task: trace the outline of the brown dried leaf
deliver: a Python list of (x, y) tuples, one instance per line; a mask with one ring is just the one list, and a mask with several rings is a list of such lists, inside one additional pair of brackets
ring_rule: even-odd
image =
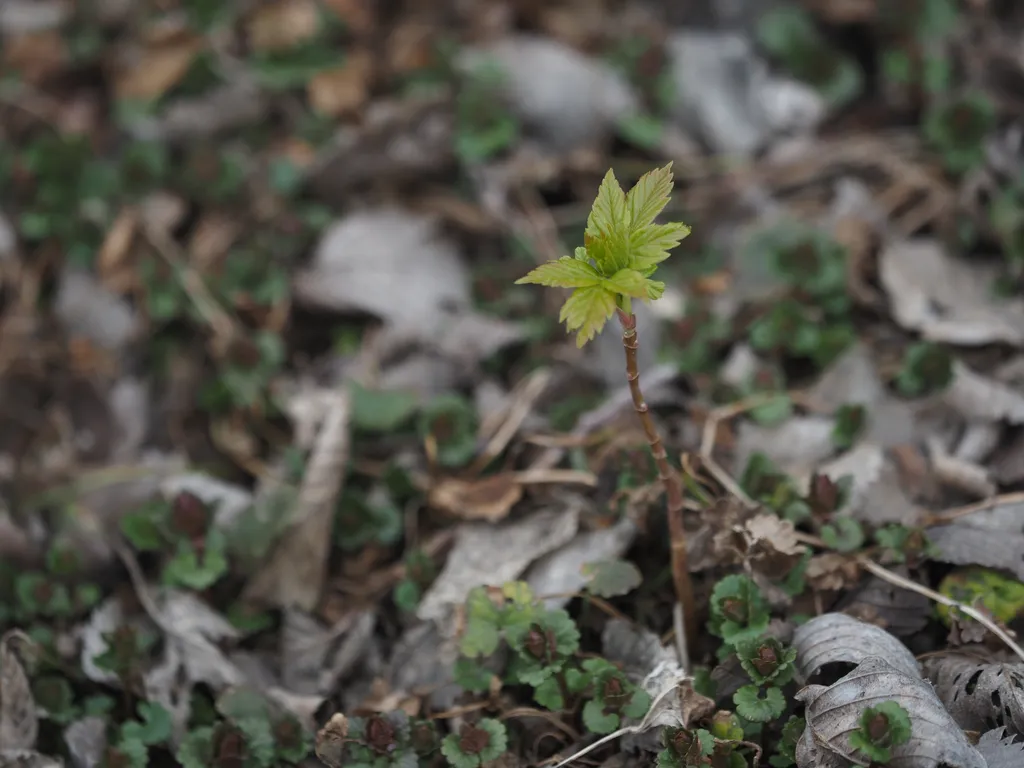
[(849, 735), (858, 729), (862, 710), (881, 701), (894, 700), (908, 712), (913, 725), (910, 740), (894, 748), (890, 768), (986, 768), (984, 760), (945, 710), (930, 684), (919, 677), (906, 675), (880, 657), (868, 657), (854, 670), (831, 686), (810, 685), (796, 694), (796, 698), (805, 704), (806, 730), (797, 750), (798, 768), (815, 768), (847, 765), (835, 758), (853, 761), (855, 754), (849, 743)]
[(253, 50), (261, 52), (275, 51), (294, 47), (314, 37), (321, 28), (320, 8), (315, 0), (278, 0), (275, 2), (260, 4), (247, 20), (246, 31), (249, 45)]
[(794, 524), (772, 513), (762, 512), (741, 526), (734, 527), (731, 532), (732, 543), (743, 555), (754, 571), (772, 580), (778, 580), (786, 576), (797, 564), (807, 551), (806, 546), (798, 542)]
[(331, 768), (342, 768), (344, 762), (345, 742), (349, 729), (348, 719), (342, 713), (335, 713), (317, 734), (316, 739), (315, 751), (318, 758)]
[(1024, 731), (1024, 664), (1007, 664), (986, 660), (985, 656), (960, 652), (950, 652), (926, 657), (922, 662), (925, 675), (932, 683), (938, 696), (950, 714), (963, 729), (982, 731), (1004, 725), (1016, 734)]
[(344, 65), (317, 73), (309, 82), (307, 86), (309, 101), (315, 111), (331, 117), (339, 117), (357, 114), (368, 101), (374, 70), (374, 58), (368, 50), (358, 50), (347, 54)]
[(4, 68), (19, 75), (19, 79), (27, 83), (37, 84), (56, 74), (67, 64), (68, 54), (66, 38), (57, 30), (47, 30), (3, 40), (2, 56)]
[(808, 584), (814, 589), (820, 591), (837, 591), (845, 589), (856, 581), (859, 575), (859, 567), (855, 558), (837, 553), (829, 552), (813, 556), (810, 560), (804, 575)]
[(203, 273), (217, 265), (242, 232), (243, 226), (238, 219), (218, 211), (209, 211), (202, 215), (193, 230), (188, 246), (189, 262)]
[(933, 526), (927, 530), (927, 536), (937, 551), (936, 560), (957, 565), (977, 565), (1008, 570), (1015, 574), (1018, 579), (1024, 579), (1024, 533), (1021, 528), (1024, 517), (1024, 503), (1006, 503), (961, 518), (947, 525)]
[(110, 291), (117, 293), (125, 292), (132, 284), (135, 278), (130, 262), (129, 255), (140, 223), (138, 211), (132, 207), (124, 207), (107, 232), (98, 254), (96, 267), (102, 283)]
[(455, 478), (443, 478), (432, 487), (428, 495), (428, 502), (431, 506), (465, 520), (486, 520), (490, 522), (496, 522), (505, 518), (514, 506), (523, 496), (523, 487), (514, 473), (501, 473), (473, 480), (463, 480)]
[(892, 666), (907, 675), (920, 678), (919, 666), (913, 654), (895, 637), (879, 627), (860, 621), (842, 613), (828, 613), (813, 618), (794, 631), (793, 644), (797, 651), (797, 669), (804, 680), (810, 679), (825, 665), (841, 662), (856, 666), (872, 655), (885, 658)]
[(35, 745), (38, 734), (38, 720), (34, 698), (32, 694), (28, 676), (15, 650), (15, 646), (30, 648), (34, 645), (32, 640), (20, 630), (9, 630), (0, 639), (0, 746), (8, 750), (31, 750)]
[(142, 52), (137, 60), (123, 66), (115, 78), (115, 91), (118, 99), (153, 100), (163, 95), (181, 81), (204, 45), (203, 39), (198, 36), (183, 34), (162, 43), (154, 45)]

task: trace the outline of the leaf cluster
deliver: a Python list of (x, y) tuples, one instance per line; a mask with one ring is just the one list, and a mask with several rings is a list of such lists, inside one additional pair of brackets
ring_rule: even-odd
[(908, 712), (895, 701), (887, 701), (865, 709), (860, 717), (858, 729), (849, 735), (850, 746), (875, 763), (886, 764), (892, 759), (892, 748), (908, 742), (911, 736), (911, 720)]
[(228, 540), (225, 533), (212, 525), (212, 513), (204, 503), (190, 494), (182, 493), (171, 502), (156, 500), (145, 503), (123, 517), (120, 524), (122, 532), (137, 551), (155, 553), (165, 557), (162, 570), (162, 579), (166, 585), (198, 590), (207, 589), (228, 573), (229, 568), (228, 555)]
[(257, 691), (246, 687), (239, 687), (226, 692), (217, 699), (212, 716), (204, 723), (193, 726), (177, 750), (176, 758), (184, 768), (198, 768), (231, 760), (236, 761), (244, 768), (268, 768), (272, 766), (297, 764), (310, 754), (312, 747), (312, 736), (292, 714), (273, 704)]
[[(580, 632), (566, 610), (547, 608), (538, 603), (525, 583), (509, 582), (500, 591), (478, 587), (470, 592), (465, 607), (465, 625), (460, 641), (461, 658), (455, 664), (455, 680), (465, 691), (482, 692), (489, 691), (496, 676), (507, 684), (531, 686), (538, 705), (554, 712), (574, 711), (581, 702), (583, 726), (592, 733), (605, 734), (616, 730), (625, 718), (642, 718), (651, 704), (650, 696), (626, 676), (617, 666), (600, 657), (578, 658)], [(489, 662), (499, 661), (496, 653), (503, 642), (510, 653), (497, 670)]]
[(576, 248), (573, 256), (566, 256), (538, 267), (516, 282), (574, 289), (560, 311), (560, 322), (564, 322), (568, 331), (577, 331), (577, 346), (581, 347), (599, 333), (618, 308), (629, 314), (633, 298), (649, 302), (660, 297), (665, 290), (665, 283), (651, 279), (657, 267), (691, 230), (683, 223), (654, 224), (655, 220), (668, 203), (673, 184), (671, 164), (647, 173), (627, 193), (623, 192), (611, 169), (605, 175), (587, 221), (583, 246)]

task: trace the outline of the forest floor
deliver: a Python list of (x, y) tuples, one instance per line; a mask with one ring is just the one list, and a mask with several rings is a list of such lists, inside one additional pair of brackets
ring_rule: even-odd
[[(1024, 658), (1014, 630), (1024, 627), (1024, 11), (1000, 0), (802, 0), (680, 12), (673, 3), (606, 0), (239, 0), (4, 0), (0, 23), (0, 766), (346, 766), (382, 768), (591, 765), (1008, 768), (1024, 765)], [(671, 162), (676, 184), (661, 218), (693, 228), (658, 271), (663, 297), (636, 303), (640, 381), (673, 469), (684, 480), (683, 537), (669, 534), (664, 490), (627, 385), (622, 339), (614, 321), (581, 349), (558, 319), (565, 292), (515, 282), (533, 268), (578, 249), (600, 182), (610, 168), (624, 188)], [(683, 607), (670, 544), (684, 545), (694, 599)]]

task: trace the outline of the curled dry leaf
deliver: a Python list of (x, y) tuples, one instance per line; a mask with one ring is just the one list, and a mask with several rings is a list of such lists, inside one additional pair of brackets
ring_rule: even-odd
[(977, 743), (977, 750), (984, 758), (988, 768), (1019, 768), (1024, 762), (1024, 742), (1018, 741), (1013, 734), (1008, 734), (1006, 728), (998, 728), (984, 732)]
[(28, 676), (16, 651), (15, 647), (30, 648), (33, 644), (30, 638), (19, 630), (10, 630), (0, 637), (0, 746), (5, 750), (31, 750), (35, 745), (38, 733), (38, 720), (35, 703)]
[(878, 444), (862, 443), (834, 460), (820, 467), (818, 471), (836, 481), (848, 475), (853, 479), (846, 507), (842, 511), (861, 521), (876, 525), (893, 524), (912, 525), (921, 517), (922, 511), (908, 499), (903, 489), (903, 482), (894, 460)]
[(430, 506), (465, 520), (483, 520), (494, 522), (504, 519), (523, 495), (523, 486), (514, 473), (506, 472), (476, 479), (466, 480), (455, 478), (442, 478), (429, 490), (428, 499)]
[(932, 683), (937, 694), (949, 713), (964, 730), (982, 731), (1003, 725), (1015, 733), (1024, 732), (1024, 665), (985, 661), (983, 656), (952, 652), (927, 657), (922, 663), (925, 675)]
[(348, 734), (349, 726), (347, 718), (342, 713), (335, 713), (317, 734), (315, 748), (316, 755), (322, 762), (331, 768), (342, 768), (346, 739)]
[(276, 545), (268, 562), (245, 588), (244, 599), (283, 607), (297, 607), (310, 612), (316, 605), (322, 592), (332, 540), (331, 534), (334, 518), (334, 504), (340, 491), (349, 450), (349, 431), (350, 399), (347, 392), (339, 391), (326, 401), (320, 428), (304, 473), (291, 526)]
[(118, 99), (152, 100), (159, 98), (183, 79), (192, 63), (203, 47), (202, 37), (186, 34), (182, 34), (148, 48), (137, 55), (134, 61), (125, 63), (115, 80), (115, 89)]
[(1024, 502), (1004, 504), (963, 517), (947, 525), (934, 526), (927, 530), (927, 535), (937, 552), (933, 558), (939, 561), (959, 565), (976, 565), (1007, 570), (1015, 574), (1018, 579), (1024, 579), (1024, 533), (1020, 524), (1024, 517)]
[(470, 304), (470, 279), (456, 244), (440, 234), (437, 220), (394, 207), (354, 212), (334, 223), (324, 231), (310, 265), (296, 276), (294, 286), (296, 300), (303, 305), (338, 311), (360, 310), (377, 315), (393, 325), (418, 334), (418, 338), (429, 339), (440, 333), (450, 313), (448, 307), (465, 308)]
[(807, 551), (806, 546), (799, 543), (793, 523), (768, 512), (762, 512), (742, 525), (734, 527), (730, 532), (729, 539), (732, 545), (748, 562), (754, 572), (773, 580), (782, 579), (796, 566)]
[(941, 400), (970, 420), (987, 421), (1004, 421), (1015, 426), (1024, 423), (1024, 395), (1017, 389), (975, 372), (957, 360), (953, 366), (953, 378), (949, 387), (941, 394)]
[(805, 572), (805, 577), (809, 585), (814, 589), (820, 591), (839, 591), (854, 583), (859, 576), (860, 570), (855, 558), (838, 553), (826, 552), (812, 557)]
[(885, 658), (892, 667), (904, 674), (913, 677), (920, 677), (919, 666), (913, 654), (895, 637), (879, 627), (863, 622), (841, 613), (827, 613), (814, 618), (797, 628), (794, 633), (793, 644), (797, 651), (796, 665), (800, 675), (807, 681), (826, 665), (836, 663), (856, 665), (871, 657)]
[(908, 712), (913, 727), (908, 742), (892, 748), (893, 757), (888, 766), (895, 768), (986, 768), (984, 758), (970, 745), (965, 735), (948, 714), (929, 683), (916, 676), (907, 675), (880, 657), (868, 657), (857, 668), (831, 686), (809, 685), (796, 694), (796, 698), (805, 704), (806, 730), (797, 748), (797, 768), (819, 768), (868, 764), (856, 756), (849, 742), (849, 735), (859, 729), (859, 720), (865, 708), (889, 700), (895, 701)]
[(1024, 301), (1019, 298), (999, 302), (993, 297), (991, 287), (998, 275), (996, 270), (975, 262), (969, 263), (951, 256), (937, 240), (925, 238), (890, 242), (879, 255), (880, 279), (889, 296), (891, 309), (897, 322), (906, 329), (921, 332), (926, 339), (963, 345), (979, 345), (1001, 342), (1019, 346), (1024, 343)]

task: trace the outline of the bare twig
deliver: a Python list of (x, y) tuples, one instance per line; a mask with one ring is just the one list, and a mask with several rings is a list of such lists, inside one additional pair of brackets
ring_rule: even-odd
[(665, 487), (667, 499), (667, 513), (670, 544), (672, 577), (676, 596), (683, 609), (683, 623), (687, 633), (686, 644), (692, 648), (696, 641), (697, 620), (692, 585), (688, 569), (687, 544), (683, 513), (684, 503), (681, 479), (669, 464), (666, 452), (640, 388), (637, 358), (638, 341), (635, 315), (618, 309), (617, 314), (623, 329), (622, 339), (625, 351), (627, 374), (633, 405), (645, 431), (659, 474), (659, 478)]
[(1024, 503), (1024, 492), (1014, 492), (993, 496), (974, 503), (949, 509), (929, 516), (924, 523), (923, 527), (929, 527), (937, 525), (944, 525), (962, 517), (992, 509), (998, 506)]

